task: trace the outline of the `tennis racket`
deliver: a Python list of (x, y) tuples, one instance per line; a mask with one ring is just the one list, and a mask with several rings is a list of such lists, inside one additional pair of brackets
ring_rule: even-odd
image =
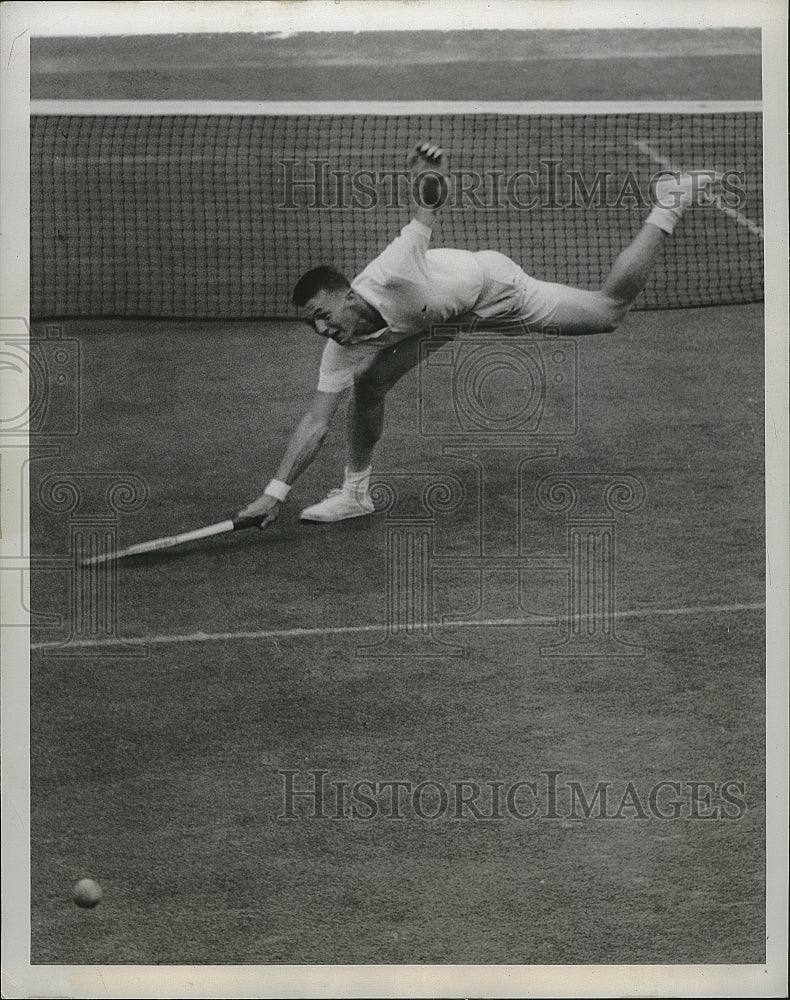
[(136, 544), (120, 550), (95, 556), (82, 560), (81, 565), (85, 566), (103, 563), (131, 556), (168, 549), (189, 542), (233, 531), (259, 526), (264, 517), (236, 517), (187, 532), (171, 536), (167, 536)]

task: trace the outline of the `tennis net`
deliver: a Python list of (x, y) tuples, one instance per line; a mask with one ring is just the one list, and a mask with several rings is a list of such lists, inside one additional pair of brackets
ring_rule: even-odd
[(31, 127), (31, 317), (124, 316), (190, 318), (292, 317), (291, 290), (303, 271), (329, 261), (351, 277), (379, 253), (408, 220), (411, 210), (404, 152), (424, 137), (447, 148), (455, 178), (434, 237), (434, 245), (502, 251), (539, 279), (599, 288), (617, 255), (640, 228), (650, 207), (650, 180), (663, 170), (712, 168), (728, 178), (723, 199), (687, 213), (634, 308), (655, 309), (757, 301), (763, 297), (762, 119), (759, 110), (644, 110), (608, 113), (312, 113), (38, 113), (34, 106)]

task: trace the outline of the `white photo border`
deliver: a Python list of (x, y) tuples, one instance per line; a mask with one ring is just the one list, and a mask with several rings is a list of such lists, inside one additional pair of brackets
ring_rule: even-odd
[[(692, 4), (673, 0), (639, 7), (635, 2), (571, 0), (496, 0), (483, 4), (454, 0), (372, 0), (332, 2), (111, 3), (9, 2), (0, 7), (2, 88), (0, 316), (27, 316), (29, 305), (29, 44), (31, 36), (261, 31), (286, 34), (299, 31), (404, 30), (490, 28), (685, 28), (758, 27), (762, 29), (765, 175), (766, 472), (767, 588), (768, 922), (766, 966), (170, 966), (30, 966), (29, 807), (29, 635), (24, 628), (5, 629), (2, 639), (2, 705), (3, 995), (7, 997), (50, 996), (83, 997), (476, 996), (715, 996), (785, 996), (787, 969), (787, 925), (788, 481), (787, 102), (787, 10), (782, 0), (701, 0)], [(27, 526), (14, 484), (20, 482), (24, 448), (2, 452), (2, 537), (9, 542)]]

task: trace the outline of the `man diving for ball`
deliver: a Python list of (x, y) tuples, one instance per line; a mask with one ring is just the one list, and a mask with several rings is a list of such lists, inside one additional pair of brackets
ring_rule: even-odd
[(331, 266), (317, 267), (305, 274), (294, 287), (293, 302), (301, 317), (327, 341), (322, 357), (317, 390), (310, 406), (291, 437), (277, 471), (261, 496), (240, 512), (240, 516), (261, 518), (261, 528), (273, 523), (295, 480), (318, 454), (341, 400), (352, 390), (347, 413), (348, 459), (342, 486), (300, 514), (303, 521), (333, 522), (374, 512), (369, 490), (372, 456), (383, 429), (385, 397), (392, 387), (421, 360), (421, 343), (430, 336), (432, 327), (452, 320), (525, 332), (551, 328), (554, 333), (571, 336), (610, 333), (617, 328), (645, 285), (665, 240), (673, 231), (686, 207), (711, 190), (714, 175), (666, 174), (655, 183), (655, 205), (637, 236), (620, 254), (602, 287), (597, 292), (536, 280), (506, 256), (495, 251), (472, 252), (455, 249), (428, 249), (437, 212), (447, 193), (448, 160), (441, 149), (424, 142), (413, 149), (406, 160), (413, 180), (412, 190), (420, 193), (411, 222), (352, 282)]

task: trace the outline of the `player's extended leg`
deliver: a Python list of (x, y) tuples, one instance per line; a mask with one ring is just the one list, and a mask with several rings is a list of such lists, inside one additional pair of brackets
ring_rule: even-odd
[(333, 491), (322, 501), (302, 511), (301, 520), (329, 522), (359, 516), (373, 512), (374, 508), (369, 492), (372, 455), (383, 430), (386, 395), (397, 382), (420, 362), (422, 355), (422, 343), (432, 335), (426, 333), (412, 336), (382, 351), (371, 366), (356, 378), (347, 413), (347, 428), (349, 455), (342, 488)]
[(670, 177), (660, 180), (656, 186), (656, 199), (658, 203), (633, 241), (621, 252), (603, 286), (597, 291), (586, 291), (566, 286), (554, 286), (557, 302), (547, 325), (555, 326), (562, 335), (579, 335), (611, 332), (617, 328), (646, 284), (665, 241), (680, 220), (682, 213), (699, 195), (706, 196), (715, 181), (714, 174), (704, 173), (700, 175), (681, 175), (680, 180)]
[(580, 335), (612, 332), (618, 327), (648, 280), (667, 234), (652, 224), (648, 222), (617, 259), (602, 288), (597, 291), (588, 291), (558, 284), (553, 289), (557, 303), (546, 326), (555, 326), (562, 335)]

